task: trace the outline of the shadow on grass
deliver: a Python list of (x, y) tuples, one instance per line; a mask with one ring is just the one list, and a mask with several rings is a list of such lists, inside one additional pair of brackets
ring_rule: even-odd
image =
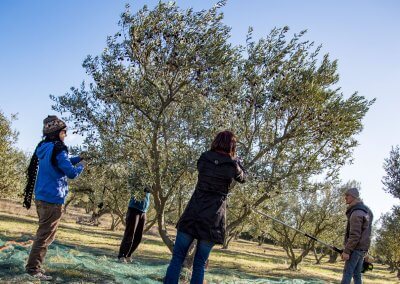
[[(95, 235), (99, 235), (104, 238), (105, 237), (109, 237), (111, 239), (122, 240), (122, 233), (113, 232), (104, 230), (104, 231), (99, 228), (95, 227), (90, 227), (83, 225), (78, 228), (68, 224), (64, 224), (60, 223), (59, 228), (60, 228), (72, 231), (80, 234)], [(0, 221), (4, 220), (5, 222), (9, 221), (10, 222), (17, 222), (22, 225), (27, 224), (32, 225), (32, 221), (26, 218), (32, 218), (30, 217), (26, 217), (6, 215), (0, 213)], [(144, 239), (145, 243), (152, 245), (164, 246), (164, 243), (160, 240), (156, 240), (148, 238), (144, 234)]]
[(224, 249), (214, 249), (214, 251), (221, 255), (224, 255), (232, 257), (232, 259), (237, 258), (239, 257), (247, 260), (258, 261), (262, 261), (276, 263), (280, 263), (280, 264), (284, 262), (282, 258), (273, 254), (267, 253), (263, 254), (246, 252), (240, 252)]

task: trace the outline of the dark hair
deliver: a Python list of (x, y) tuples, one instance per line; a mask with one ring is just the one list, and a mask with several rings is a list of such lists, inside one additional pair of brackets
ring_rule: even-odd
[(234, 134), (230, 131), (226, 130), (218, 133), (211, 145), (211, 151), (223, 152), (230, 155), (233, 158), (236, 154), (236, 138)]
[(46, 142), (59, 141), (60, 141), (59, 135), (61, 131), (65, 131), (65, 127), (64, 129), (62, 129), (49, 133), (45, 135), (44, 136)]

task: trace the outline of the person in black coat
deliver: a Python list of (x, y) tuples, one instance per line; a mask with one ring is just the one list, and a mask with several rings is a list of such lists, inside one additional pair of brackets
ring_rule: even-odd
[(197, 162), (198, 180), (195, 190), (184, 212), (180, 218), (177, 225), (177, 234), (173, 251), (173, 255), (163, 283), (172, 284), (178, 283), (179, 278), (182, 266), (189, 248), (194, 239), (197, 239), (196, 253), (194, 258), (191, 284), (203, 283), (205, 266), (212, 248), (216, 244), (223, 244), (225, 236), (226, 201), (227, 195), (235, 182), (245, 183), (245, 171), (238, 159), (236, 157), (236, 137), (232, 132), (228, 131), (218, 133), (211, 145), (211, 149), (201, 154)]

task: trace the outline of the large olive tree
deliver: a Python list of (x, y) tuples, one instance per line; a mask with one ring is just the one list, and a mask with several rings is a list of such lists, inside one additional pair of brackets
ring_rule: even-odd
[(236, 52), (227, 41), (229, 30), (222, 22), (222, 15), (217, 12), (218, 6), (206, 11), (195, 12), (191, 9), (182, 11), (174, 4), (160, 2), (152, 11), (145, 7), (132, 15), (128, 9), (122, 14), (120, 24), (121, 30), (107, 40), (107, 46), (101, 56), (88, 56), (83, 65), (93, 80), (91, 84), (72, 89), (64, 96), (54, 97), (56, 110), (68, 113), (79, 132), (88, 135), (87, 143), (94, 146), (104, 136), (113, 137), (107, 141), (123, 148), (120, 153), (132, 163), (132, 169), (146, 176), (152, 188), (159, 232), (164, 242), (172, 250), (173, 242), (167, 232), (165, 221), (165, 212), (172, 199), (183, 187), (193, 187), (194, 179), (193, 175), (196, 160), (211, 135), (208, 117), (212, 115), (213, 108), (211, 102), (217, 100), (216, 95), (231, 79), (235, 64)]
[(128, 8), (121, 16), (120, 31), (108, 38), (106, 48), (100, 56), (88, 56), (83, 65), (93, 81), (56, 98), (54, 109), (67, 114), (69, 120), (75, 123), (78, 132), (86, 135), (86, 144), (91, 147), (100, 147), (106, 140), (109, 147), (118, 149), (116, 156), (129, 161), (131, 170), (141, 174), (151, 186), (159, 233), (171, 250), (173, 243), (166, 229), (166, 212), (172, 212), (171, 222), (176, 219), (196, 181), (195, 163), (201, 152), (208, 148), (211, 140), (218, 130), (232, 129), (239, 138), (239, 154), (251, 175), (248, 184), (234, 190), (230, 199), (236, 204), (228, 211), (227, 240), (237, 233), (249, 217), (251, 207), (259, 207), (274, 194), (279, 194), (288, 179), (306, 182), (312, 176), (324, 173), (332, 177), (349, 158), (357, 143), (353, 136), (362, 130), (361, 121), (372, 102), (356, 94), (344, 98), (337, 86), (338, 78), (336, 61), (331, 61), (327, 55), (320, 56), (319, 49), (303, 39), (303, 33), (289, 37), (287, 28), (275, 29), (264, 38), (254, 41), (250, 30), (245, 46), (234, 46), (228, 42), (230, 29), (222, 23), (222, 15), (218, 11), (223, 2), (208, 10), (195, 12), (191, 9), (181, 10), (174, 4), (159, 3), (151, 11), (146, 7), (131, 15)]

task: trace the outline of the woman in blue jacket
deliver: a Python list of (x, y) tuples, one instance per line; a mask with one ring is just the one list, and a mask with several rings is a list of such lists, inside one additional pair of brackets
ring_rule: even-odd
[(66, 123), (55, 116), (49, 116), (43, 120), (43, 134), (44, 138), (38, 145), (32, 157), (28, 170), (28, 182), (25, 189), (23, 206), (30, 209), (32, 196), (34, 190), (36, 208), (39, 219), (39, 225), (33, 245), (26, 266), (26, 272), (40, 280), (52, 280), (51, 276), (46, 275), (42, 267), (48, 247), (54, 240), (57, 228), (62, 215), (62, 207), (68, 193), (68, 187), (67, 178), (73, 179), (79, 176), (84, 167), (80, 163), (83, 158), (79, 157), (68, 158), (68, 148), (64, 145), (64, 140), (67, 135)]

